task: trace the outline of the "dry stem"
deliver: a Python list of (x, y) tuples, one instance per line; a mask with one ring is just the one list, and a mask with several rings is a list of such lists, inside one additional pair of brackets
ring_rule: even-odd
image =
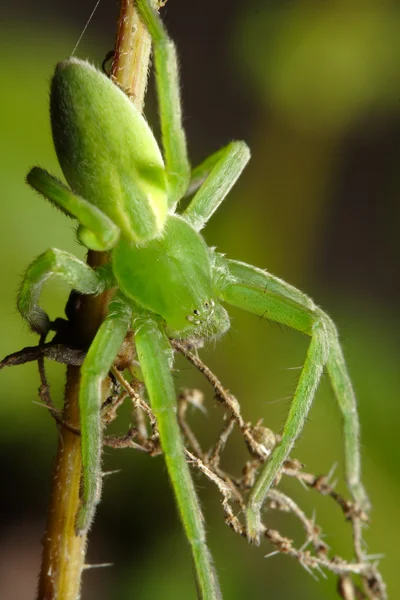
[[(197, 390), (183, 389), (178, 397), (178, 419), (187, 444), (186, 453), (189, 463), (214, 483), (222, 497), (222, 506), (225, 522), (240, 536), (247, 538), (246, 528), (239, 516), (245, 511), (247, 496), (252, 485), (257, 471), (279, 438), (266, 428), (245, 423), (240, 413), (239, 403), (225, 388), (207, 366), (182, 343), (173, 341), (172, 345), (194, 364), (213, 386), (216, 397), (227, 413), (221, 432), (213, 447), (208, 451), (204, 451), (186, 419), (189, 406), (203, 409), (203, 394)], [(294, 459), (286, 461), (278, 480), (283, 476), (295, 478), (301, 483), (324, 496), (331, 498), (341, 509), (345, 520), (351, 523), (353, 537), (354, 559), (350, 560), (334, 555), (324, 541), (321, 529), (315, 522), (314, 517), (309, 518), (293, 499), (275, 487), (268, 494), (268, 511), (277, 510), (293, 514), (302, 525), (305, 533), (305, 542), (298, 547), (293, 540), (264, 525), (262, 533), (275, 549), (266, 556), (283, 553), (295, 559), (312, 575), (326, 577), (324, 571), (330, 571), (338, 576), (338, 592), (344, 600), (387, 600), (386, 588), (373, 557), (366, 556), (363, 550), (362, 528), (368, 517), (353, 503), (336, 492), (330, 481), (332, 473), (327, 476), (318, 476), (304, 471), (301, 463)], [(116, 385), (115, 393), (104, 402), (102, 412), (104, 424), (110, 423), (116, 418), (118, 409), (127, 398), (132, 404), (132, 410), (136, 417), (136, 425), (132, 427), (122, 437), (106, 437), (103, 443), (114, 448), (133, 448), (153, 456), (161, 453), (155, 416), (143, 397), (143, 384), (134, 380), (129, 383), (120, 370), (127, 367), (124, 359), (111, 369)], [(67, 429), (69, 434), (78, 440), (79, 430), (70, 422), (63, 422), (63, 416), (58, 413), (52, 404), (43, 366), (43, 355), (63, 362), (83, 360), (70, 349), (54, 345), (54, 352), (48, 343), (45, 348), (28, 348), (4, 359), (0, 367), (18, 364), (39, 358), (41, 382), (40, 396), (54, 417)], [(235, 426), (239, 428), (250, 454), (250, 460), (243, 466), (241, 474), (235, 477), (227, 473), (220, 467), (221, 455), (227, 441)], [(355, 584), (354, 575), (361, 580), (362, 590)]]
[[(61, 427), (53, 474), (52, 487), (46, 532), (43, 537), (43, 552), (37, 600), (50, 600), (54, 599), (73, 600), (79, 599), (81, 576), (85, 566), (86, 536), (77, 536), (75, 532), (75, 518), (79, 505), (81, 464), (80, 439), (73, 431), (79, 424), (79, 411), (78, 402), (80, 379), (79, 366), (68, 364), (64, 406), (61, 419), (69, 424), (69, 428)], [(142, 110), (147, 78), (150, 49), (150, 41), (148, 33), (140, 23), (132, 0), (122, 0), (121, 5), (115, 54), (112, 69), (113, 80), (122, 87), (140, 110)], [(82, 297), (76, 304), (76, 315), (71, 329), (68, 334), (78, 348), (87, 348), (106, 314), (111, 293), (109, 292), (96, 297)], [(89, 251), (87, 263), (93, 267), (101, 265), (108, 261), (108, 254)]]

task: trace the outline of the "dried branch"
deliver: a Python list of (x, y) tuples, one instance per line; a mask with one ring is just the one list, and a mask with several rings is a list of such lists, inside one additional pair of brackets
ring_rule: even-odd
[[(178, 418), (183, 436), (186, 441), (186, 455), (191, 466), (199, 471), (215, 485), (220, 493), (224, 519), (228, 526), (240, 536), (247, 538), (246, 527), (241, 518), (246, 508), (247, 496), (260, 466), (267, 458), (280, 438), (259, 422), (253, 426), (242, 418), (238, 401), (224, 387), (212, 371), (182, 342), (172, 341), (174, 349), (180, 352), (200, 371), (213, 387), (216, 399), (224, 407), (226, 419), (214, 444), (208, 451), (203, 450), (199, 441), (188, 422), (188, 407), (193, 406), (204, 410), (204, 396), (199, 390), (185, 389), (178, 394)], [(301, 484), (330, 499), (342, 510), (344, 518), (351, 523), (355, 561), (331, 554), (330, 549), (324, 541), (321, 529), (315, 522), (314, 517), (309, 518), (294, 500), (275, 486), (268, 494), (268, 509), (289, 513), (295, 516), (301, 524), (305, 533), (305, 540), (300, 546), (276, 530), (263, 525), (263, 536), (275, 547), (266, 557), (284, 553), (298, 561), (311, 575), (325, 577), (325, 570), (338, 575), (338, 592), (344, 600), (385, 600), (387, 596), (384, 582), (379, 572), (376, 557), (367, 557), (363, 550), (362, 529), (368, 518), (353, 501), (348, 500), (336, 492), (330, 481), (332, 474), (318, 476), (304, 471), (303, 465), (294, 458), (286, 461), (276, 481), (277, 486), (282, 477), (296, 478)], [(132, 448), (153, 456), (161, 453), (156, 419), (144, 396), (143, 384), (131, 376), (131, 382), (121, 372), (131, 365), (130, 372), (135, 373), (131, 351), (128, 358), (120, 357), (111, 373), (114, 383), (113, 393), (104, 402), (102, 410), (103, 421), (106, 426), (116, 418), (120, 407), (126, 399), (131, 401), (134, 423), (123, 436), (104, 437), (104, 444), (113, 448)], [(44, 369), (44, 357), (64, 363), (79, 360), (79, 355), (69, 348), (50, 343), (34, 348), (28, 348), (8, 357), (0, 364), (0, 368), (33, 360), (38, 360), (41, 380), (40, 397), (58, 424), (78, 436), (80, 430), (64, 421), (52, 403)], [(251, 458), (243, 466), (236, 476), (226, 473), (220, 466), (225, 445), (235, 427), (239, 428)], [(358, 586), (355, 577), (361, 579), (362, 591)]]

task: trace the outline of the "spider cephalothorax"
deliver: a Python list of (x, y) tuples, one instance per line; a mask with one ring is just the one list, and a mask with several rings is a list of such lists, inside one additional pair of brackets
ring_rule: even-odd
[[(51, 321), (38, 305), (42, 285), (52, 275), (58, 275), (80, 294), (98, 294), (106, 289), (117, 288), (106, 317), (88, 351), (81, 372), (80, 404), (83, 475), (82, 507), (77, 517), (77, 531), (87, 531), (100, 496), (102, 431), (100, 414), (102, 385), (129, 330), (133, 330), (137, 354), (150, 402), (157, 419), (161, 443), (183, 523), (192, 549), (201, 597), (210, 600), (221, 597), (205, 538), (203, 521), (187, 464), (176, 416), (176, 399), (172, 376), (173, 352), (168, 338), (217, 338), (229, 329), (229, 317), (221, 303), (230, 304), (293, 328), (310, 337), (311, 341), (280, 442), (262, 469), (250, 494), (247, 512), (247, 529), (249, 540), (258, 542), (260, 534), (260, 511), (268, 491), (302, 430), (322, 373), (326, 369), (343, 416), (347, 481), (353, 496), (365, 510), (368, 500), (360, 480), (359, 430), (355, 399), (335, 327), (330, 318), (303, 293), (265, 271), (227, 258), (208, 247), (199, 232), (222, 202), (249, 160), (250, 154), (245, 142), (232, 142), (208, 158), (194, 170), (190, 169), (181, 117), (175, 48), (149, 0), (136, 0), (136, 4), (152, 37), (165, 163), (149, 126), (125, 95), (104, 75), (85, 62), (73, 58), (61, 63), (56, 69), (51, 88), (51, 117), (55, 149), (70, 189), (40, 168), (33, 168), (27, 179), (32, 186), (67, 214), (77, 219), (79, 239), (90, 249), (111, 252), (110, 267), (96, 270), (66, 252), (51, 248), (36, 259), (27, 270), (18, 298), (18, 308), (35, 332), (46, 333)], [(176, 214), (177, 202), (188, 193), (194, 196), (183, 213)]]
[(119, 286), (123, 293), (145, 308), (163, 317), (169, 336), (182, 338), (189, 337), (207, 338), (224, 333), (229, 328), (229, 319), (226, 312), (218, 302), (213, 283), (213, 251), (208, 248), (200, 234), (179, 215), (168, 215), (164, 229), (160, 235), (143, 245), (135, 245), (123, 238), (112, 252), (112, 260), (113, 270)]

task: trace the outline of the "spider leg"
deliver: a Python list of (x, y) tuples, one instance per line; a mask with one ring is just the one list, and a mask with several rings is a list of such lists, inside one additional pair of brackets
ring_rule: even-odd
[(210, 173), (214, 168), (216, 164), (220, 161), (221, 157), (226, 151), (226, 145), (209, 156), (205, 159), (198, 165), (192, 169), (191, 174), (189, 186), (185, 194), (185, 197), (189, 197), (195, 194), (203, 184)]
[(190, 173), (190, 167), (187, 155), (186, 138), (182, 123), (181, 103), (178, 66), (175, 46), (168, 34), (158, 14), (149, 0), (136, 0), (136, 5), (146, 26), (152, 38), (154, 53), (154, 59), (161, 129), (169, 188), (168, 193), (168, 200), (169, 206), (174, 206), (184, 195), (189, 185)]
[(282, 440), (264, 466), (250, 494), (247, 515), (248, 536), (250, 541), (258, 543), (261, 527), (260, 512), (267, 493), (303, 428), (324, 368), (326, 368), (342, 415), (344, 428), (345, 462), (347, 483), (352, 496), (365, 511), (370, 508), (368, 497), (361, 482), (359, 428), (356, 400), (347, 370), (340, 345), (336, 328), (331, 319), (305, 295), (283, 281), (261, 270), (240, 262), (217, 258), (220, 270), (224, 270), (225, 274), (219, 284), (221, 289), (220, 294), (221, 299), (244, 310), (283, 324), (311, 336), (311, 341), (289, 413), (283, 431)]
[(37, 191), (68, 216), (76, 218), (80, 224), (78, 231), (78, 236), (82, 243), (91, 250), (102, 251), (107, 251), (114, 247), (118, 240), (120, 232), (118, 228), (109, 217), (98, 208), (81, 197), (75, 194), (66, 186), (44, 170), (38, 167), (34, 167), (27, 175), (27, 182)]
[(201, 230), (212, 215), (217, 209), (239, 177), (247, 163), (250, 157), (250, 152), (246, 144), (240, 141), (232, 142), (209, 157), (194, 170), (192, 174), (192, 180), (197, 186), (199, 181), (201, 186), (184, 212), (183, 216), (197, 231)]
[(17, 298), (17, 307), (23, 318), (27, 320), (32, 330), (40, 334), (47, 333), (50, 327), (50, 320), (48, 316), (38, 304), (39, 297), (44, 283), (53, 275), (58, 276), (75, 290), (82, 294), (98, 294), (113, 285), (106, 269), (96, 271), (70, 253), (56, 249), (48, 249), (31, 263), (24, 276)]
[(125, 302), (117, 297), (110, 302), (108, 315), (100, 327), (87, 353), (81, 369), (81, 380), (79, 397), (81, 436), (82, 466), (82, 503), (77, 516), (76, 529), (79, 534), (86, 533), (93, 519), (96, 507), (100, 499), (102, 482), (101, 463), (102, 437), (101, 412), (102, 385), (126, 336), (131, 320), (131, 310)]
[(134, 321), (135, 337), (137, 353), (152, 408), (156, 416), (159, 430), (161, 444), (164, 454), (169, 475), (175, 494), (180, 514), (192, 552), (197, 576), (200, 596), (203, 600), (217, 600), (222, 598), (217, 578), (206, 542), (203, 519), (196, 493), (185, 456), (182, 438), (176, 415), (176, 394), (171, 374), (171, 369), (173, 361), (173, 353), (167, 337), (159, 325), (150, 318), (139, 318)]

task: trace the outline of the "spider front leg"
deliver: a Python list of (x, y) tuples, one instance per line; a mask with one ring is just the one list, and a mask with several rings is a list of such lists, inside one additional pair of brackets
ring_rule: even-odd
[(209, 157), (192, 172), (192, 177), (189, 191), (199, 188), (182, 216), (198, 231), (202, 229), (212, 215), (218, 208), (240, 176), (250, 157), (250, 151), (246, 144), (241, 141), (232, 142)]
[(250, 157), (250, 150), (244, 142), (233, 142), (216, 151), (205, 159), (196, 167), (192, 170), (190, 180), (189, 186), (185, 194), (185, 197), (189, 197), (195, 194), (202, 186), (210, 174), (224, 158), (228, 150), (232, 149), (232, 147), (238, 144), (245, 147), (247, 149), (248, 157), (243, 166), (239, 171), (237, 175), (233, 173), (235, 183)]
[[(83, 474), (83, 486), (82, 505), (77, 520), (77, 531), (83, 534), (89, 527), (100, 497), (101, 487), (101, 471), (100, 467), (102, 438), (100, 414), (101, 390), (102, 382), (107, 375), (125, 337), (130, 322), (131, 312), (123, 301), (116, 299), (110, 303), (108, 316), (101, 326), (89, 350), (82, 367), (79, 403), (80, 407), (81, 439)], [(17, 305), (21, 314), (29, 323), (33, 331), (42, 334), (47, 333), (50, 327), (50, 319), (38, 304), (42, 286), (51, 276), (56, 275), (81, 294), (97, 294), (113, 286), (114, 282), (107, 268), (96, 271), (69, 253), (56, 249), (50, 249), (41, 255), (28, 267), (18, 297)]]
[(207, 545), (202, 515), (196, 493), (187, 463), (181, 434), (177, 420), (176, 394), (171, 373), (173, 362), (173, 352), (161, 325), (150, 317), (142, 316), (134, 320), (135, 337), (137, 353), (153, 411), (156, 415), (162, 449), (164, 453), (169, 475), (175, 494), (180, 514), (192, 552), (196, 573), (200, 598), (204, 600), (217, 600), (222, 598), (217, 577)]
[(78, 231), (78, 236), (82, 243), (89, 249), (99, 251), (106, 251), (112, 249), (117, 242), (120, 234), (119, 228), (115, 225), (111, 219), (95, 206), (79, 196), (75, 194), (63, 184), (44, 170), (38, 167), (34, 167), (27, 175), (27, 182), (37, 191), (68, 216), (76, 218), (80, 224)]
[(152, 38), (154, 53), (154, 61), (162, 138), (164, 150), (168, 185), (168, 206), (174, 206), (183, 197), (189, 185), (190, 173), (190, 165), (187, 155), (186, 138), (182, 123), (182, 117), (178, 66), (175, 46), (168, 34), (158, 14), (149, 0), (136, 0), (135, 3)]
[(361, 481), (360, 458), (359, 425), (355, 395), (347, 371), (336, 329), (330, 318), (305, 295), (283, 281), (265, 272), (243, 263), (217, 258), (217, 265), (225, 274), (219, 281), (221, 299), (244, 310), (280, 323), (311, 336), (311, 340), (306, 358), (283, 431), (281, 441), (263, 467), (250, 493), (246, 517), (249, 540), (258, 543), (261, 530), (261, 522), (260, 511), (270, 488), (288, 456), (303, 428), (324, 368), (326, 367), (341, 411), (344, 425), (346, 479), (349, 489), (355, 500), (363, 510), (369, 510), (370, 506), (368, 498)]
[[(169, 188), (169, 206), (174, 206), (188, 191), (190, 179), (190, 165), (187, 157), (186, 140), (182, 124), (181, 104), (177, 61), (175, 47), (157, 13), (149, 0), (137, 0), (136, 4), (144, 22), (149, 30), (153, 43), (160, 119)], [(244, 142), (233, 142), (215, 153), (194, 170), (191, 180), (191, 192), (205, 181), (185, 212), (185, 217), (197, 230), (201, 229), (225, 197), (240, 175), (250, 157), (249, 149)]]
[(83, 534), (88, 530), (93, 519), (96, 507), (100, 499), (102, 483), (101, 462), (102, 438), (101, 410), (102, 388), (103, 383), (108, 374), (127, 333), (131, 320), (131, 310), (124, 300), (117, 297), (109, 303), (109, 313), (99, 329), (87, 353), (81, 369), (81, 380), (79, 397), (82, 459), (82, 504), (77, 517), (76, 526), (78, 534)]
[(98, 294), (113, 286), (113, 280), (106, 267), (96, 271), (70, 253), (57, 249), (48, 249), (31, 263), (24, 276), (17, 298), (17, 307), (23, 318), (27, 320), (32, 330), (40, 334), (45, 334), (49, 331), (51, 323), (49, 317), (38, 304), (39, 299), (43, 285), (52, 275), (57, 276), (78, 292), (82, 294)]

